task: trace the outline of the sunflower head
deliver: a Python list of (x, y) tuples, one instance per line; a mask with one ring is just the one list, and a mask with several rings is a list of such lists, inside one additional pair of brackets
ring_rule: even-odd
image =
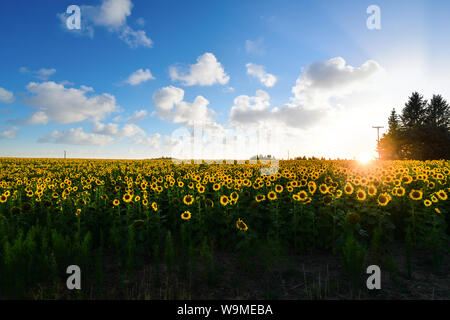
[(267, 196), (269, 200), (273, 201), (277, 199), (277, 196), (275, 192), (274, 191), (270, 191)]
[(418, 200), (422, 199), (423, 192), (420, 190), (418, 190), (412, 189), (410, 193), (409, 194), (410, 198), (413, 200)]
[(236, 221), (236, 226), (239, 230), (246, 231), (248, 230), (248, 228), (246, 224), (239, 218), (237, 222)]
[(181, 218), (184, 220), (189, 220), (191, 217), (191, 212), (189, 211), (185, 211), (181, 214)]

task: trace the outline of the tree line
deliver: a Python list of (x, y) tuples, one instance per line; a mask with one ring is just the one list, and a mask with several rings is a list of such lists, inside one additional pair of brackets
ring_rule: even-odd
[(434, 94), (429, 102), (422, 95), (417, 92), (413, 92), (399, 115), (393, 107), (388, 120), (388, 131), (382, 137), (377, 147), (380, 154), (381, 159), (392, 160), (403, 159), (418, 160), (429, 160), (450, 159), (450, 107), (446, 100), (439, 94)]

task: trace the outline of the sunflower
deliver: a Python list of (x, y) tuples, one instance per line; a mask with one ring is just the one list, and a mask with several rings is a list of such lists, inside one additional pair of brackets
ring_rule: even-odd
[(198, 192), (200, 193), (204, 193), (205, 191), (205, 187), (203, 185), (199, 185), (197, 188)]
[(283, 186), (282, 186), (278, 184), (275, 186), (275, 190), (277, 193), (281, 193), (283, 190)]
[(214, 203), (211, 199), (207, 198), (205, 201), (205, 205), (208, 207), (212, 207), (210, 208), (214, 207)]
[(219, 190), (221, 186), (220, 183), (216, 183), (213, 185), (213, 189), (214, 191), (218, 191)]
[(246, 231), (248, 230), (248, 228), (246, 224), (239, 218), (237, 222), (236, 221), (236, 226), (239, 230)]
[(127, 203), (131, 202), (132, 198), (132, 195), (131, 195), (127, 193), (125, 195), (124, 193), (123, 200), (123, 201)]
[(116, 198), (113, 202), (114, 207), (115, 206), (118, 206), (120, 203), (121, 202), (117, 199)]
[(441, 211), (437, 208), (435, 208), (435, 212), (437, 213), (441, 213)]
[(158, 209), (157, 203), (155, 202), (154, 201), (151, 205), (152, 209), (155, 211), (159, 210)]
[(317, 188), (317, 187), (314, 181), (310, 181), (308, 184), (308, 189), (311, 194), (314, 194)]
[(336, 198), (340, 198), (341, 197), (343, 192), (341, 191), (343, 190), (337, 190), (336, 193)]
[(181, 214), (181, 218), (184, 220), (189, 220), (191, 217), (191, 212), (189, 211), (185, 211)]
[(329, 190), (328, 186), (326, 184), (322, 184), (319, 186), (319, 190), (322, 194), (326, 194)]
[(448, 196), (444, 190), (441, 190), (436, 193), (436, 194), (439, 198), (439, 199), (443, 200), (447, 200)]
[(139, 202), (141, 198), (139, 197), (141, 196), (135, 196), (134, 200), (135, 202)]
[(239, 194), (236, 192), (232, 192), (230, 195), (230, 199), (235, 202), (239, 199)]
[(401, 185), (400, 187), (397, 187), (396, 190), (396, 195), (400, 197), (402, 197), (406, 194), (405, 187), (404, 189)]
[(300, 200), (301, 201), (305, 201), (308, 197), (307, 192), (303, 190), (302, 190), (298, 192), (298, 196)]
[(373, 185), (369, 185), (367, 191), (369, 196), (374, 196), (377, 192), (377, 188)]
[(220, 203), (222, 206), (226, 206), (228, 204), (229, 200), (229, 199), (226, 195), (222, 195), (220, 198)]
[(377, 201), (380, 206), (386, 206), (389, 202), (391, 199), (390, 195), (386, 193), (383, 193), (379, 195)]
[(255, 198), (256, 202), (260, 202), (265, 200), (265, 195), (257, 195)]
[(357, 200), (362, 201), (364, 201), (366, 198), (366, 192), (362, 189), (358, 189), (356, 192), (356, 194)]
[(76, 216), (79, 216), (81, 213), (81, 209), (77, 209), (77, 211), (75, 213)]
[(418, 190), (412, 189), (410, 193), (409, 192), (409, 197), (414, 200), (421, 200), (422, 198), (423, 192), (420, 190)]
[(330, 195), (326, 195), (325, 197), (324, 195), (323, 202), (325, 205), (330, 205), (333, 199), (332, 198)]
[(194, 202), (194, 198), (190, 195), (185, 195), (183, 199), (184, 204), (189, 205), (190, 205)]
[(277, 196), (275, 192), (274, 191), (270, 191), (267, 196), (268, 198), (268, 199), (272, 201), (277, 199)]
[(148, 205), (148, 200), (147, 199), (143, 199), (142, 202), (143, 205), (146, 206)]
[(5, 203), (7, 200), (7, 198), (4, 194), (0, 196), (0, 203)]
[(427, 199), (425, 200), (424, 201), (424, 205), (427, 207), (431, 206), (432, 202), (431, 200)]
[(353, 185), (349, 182), (347, 182), (344, 188), (344, 192), (347, 194), (352, 194), (354, 190)]

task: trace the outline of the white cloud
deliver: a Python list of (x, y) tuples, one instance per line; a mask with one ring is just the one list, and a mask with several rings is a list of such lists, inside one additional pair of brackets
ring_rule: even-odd
[(47, 124), (49, 121), (49, 119), (47, 115), (44, 111), (37, 111), (31, 115), (25, 123), (26, 124), (32, 124), (30, 125), (39, 124)]
[(43, 136), (39, 138), (38, 142), (45, 143), (65, 144), (78, 145), (91, 145), (104, 146), (113, 143), (115, 139), (109, 136), (100, 134), (88, 133), (84, 132), (82, 128), (78, 127), (79, 128), (72, 128), (68, 130), (62, 131), (55, 130), (51, 134)]
[(160, 144), (161, 136), (159, 133), (156, 133), (150, 137), (146, 137), (138, 136), (134, 138), (133, 143), (138, 145), (142, 145), (148, 147), (157, 149), (160, 147), (161, 143)]
[(273, 87), (277, 81), (277, 77), (274, 75), (266, 72), (264, 66), (260, 66), (252, 63), (248, 63), (246, 64), (247, 70), (247, 74), (248, 74), (258, 79), (261, 83), (262, 84), (267, 87)]
[(14, 102), (15, 98), (13, 93), (1, 87), (0, 88), (0, 103), (10, 103)]
[(126, 83), (127, 83), (134, 86), (146, 81), (150, 80), (155, 79), (149, 69), (139, 69), (133, 73), (127, 78)]
[(158, 110), (164, 116), (170, 112), (174, 106), (182, 101), (184, 97), (184, 90), (173, 86), (168, 86), (158, 90), (153, 94), (153, 98), (155, 106)]
[(263, 37), (262, 39), (261, 37), (254, 41), (250, 40), (246, 40), (245, 46), (246, 52), (250, 54), (262, 55), (266, 52), (265, 51), (263, 47)]
[(236, 98), (230, 112), (230, 122), (239, 125), (255, 125), (268, 122), (272, 125), (300, 129), (310, 128), (320, 122), (328, 121), (335, 110), (351, 106), (346, 99), (344, 106), (340, 106), (340, 102), (345, 97), (353, 97), (361, 90), (370, 88), (372, 77), (382, 70), (378, 63), (370, 60), (358, 67), (354, 67), (346, 64), (344, 59), (339, 57), (328, 60), (314, 63), (304, 67), (292, 90), (294, 94), (289, 103), (270, 109), (269, 95), (265, 91), (259, 90), (254, 97), (243, 95)]
[[(82, 17), (82, 23), (81, 30), (69, 30), (73, 33), (81, 35), (87, 35), (92, 38), (94, 35), (94, 31), (95, 27), (104, 27), (109, 31), (117, 34), (121, 40), (128, 44), (132, 49), (140, 46), (147, 47), (152, 47), (153, 43), (144, 30), (135, 30), (127, 25), (127, 18), (131, 15), (133, 7), (131, 0), (102, 0), (101, 5), (95, 6), (85, 5), (81, 6)], [(62, 24), (64, 29), (66, 29), (66, 20), (68, 16), (65, 12), (57, 15)]]
[(101, 7), (94, 7), (95, 14), (93, 16), (94, 23), (98, 25), (107, 27), (116, 28), (121, 26), (125, 24), (127, 17), (131, 15), (131, 11), (133, 7), (131, 0), (104, 0), (100, 6)]
[(138, 135), (146, 136), (144, 135), (146, 135), (144, 131), (141, 128), (134, 124), (125, 124), (121, 131), (121, 135), (125, 137), (132, 137)]
[(240, 95), (234, 99), (234, 104), (230, 111), (230, 121), (235, 124), (256, 123), (262, 120), (266, 120), (269, 116), (270, 97), (268, 93), (262, 90), (257, 90), (255, 96)]
[(149, 38), (147, 36), (145, 31), (141, 30), (135, 30), (128, 26), (125, 26), (120, 33), (119, 38), (129, 45), (132, 48), (136, 48), (140, 46), (147, 47), (152, 47), (153, 45), (153, 41)]
[(145, 110), (138, 110), (140, 111), (135, 111), (133, 115), (130, 117), (128, 119), (129, 122), (134, 122), (139, 121), (145, 119), (148, 115), (147, 111)]
[(119, 134), (119, 129), (118, 124), (112, 123), (104, 124), (100, 122), (96, 122), (92, 128), (91, 129), (92, 132), (94, 133), (111, 136), (115, 136)]
[(371, 78), (382, 69), (377, 62), (370, 60), (367, 61), (359, 67), (354, 67), (347, 65), (344, 59), (340, 57), (336, 57), (325, 61), (316, 62), (309, 65), (303, 69), (301, 74), (298, 78), (295, 85), (292, 90), (297, 100), (310, 104), (316, 101), (324, 102), (331, 97), (340, 97), (353, 92), (361, 88), (370, 81)]
[(209, 102), (207, 99), (202, 96), (197, 96), (192, 103), (183, 101), (184, 96), (184, 92), (182, 89), (171, 86), (162, 88), (154, 93), (153, 98), (156, 108), (161, 118), (164, 119), (169, 120), (175, 123), (180, 123), (189, 125), (193, 125), (194, 122), (212, 123), (211, 117), (214, 113), (214, 111), (208, 108)]
[(29, 121), (37, 121), (44, 124), (50, 120), (60, 123), (72, 123), (87, 120), (96, 122), (101, 120), (108, 114), (117, 110), (115, 97), (106, 93), (89, 97), (87, 93), (93, 89), (85, 86), (80, 89), (70, 88), (66, 88), (62, 85), (51, 81), (40, 83), (31, 82), (27, 86), (28, 91), (35, 95), (25, 100), (30, 106), (40, 108), (36, 113), (32, 115)]
[(15, 139), (16, 137), (16, 133), (18, 129), (18, 127), (13, 127), (3, 131), (0, 131), (0, 139)]
[(225, 72), (220, 62), (218, 62), (214, 54), (207, 52), (197, 58), (197, 64), (190, 65), (188, 74), (183, 74), (179, 72), (177, 67), (173, 66), (169, 67), (169, 73), (172, 80), (177, 80), (181, 81), (184, 85), (189, 86), (197, 85), (204, 86), (210, 86), (219, 83), (223, 85), (227, 83), (230, 78)]
[(56, 69), (52, 68), (50, 69), (46, 68), (42, 68), (36, 71), (29, 70), (29, 69), (25, 67), (22, 67), (18, 70), (22, 73), (29, 73), (33, 75), (34, 77), (44, 81), (49, 79), (55, 72), (56, 74)]

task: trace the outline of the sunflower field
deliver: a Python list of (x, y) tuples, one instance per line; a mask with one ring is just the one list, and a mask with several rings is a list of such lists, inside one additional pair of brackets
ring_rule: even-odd
[[(407, 259), (415, 249), (425, 249), (434, 265), (439, 266), (443, 253), (448, 252), (449, 226), (450, 161), (380, 161), (365, 165), (352, 161), (293, 160), (280, 162), (278, 173), (271, 175), (260, 175), (261, 164), (175, 164), (170, 160), (126, 160), (28, 159), (2, 158), (0, 164), (0, 298), (30, 297), (30, 290), (43, 283), (55, 283), (66, 277), (66, 266), (78, 265), (86, 276), (88, 285), (94, 288), (104, 281), (105, 270), (112, 264), (129, 274), (149, 262), (164, 266), (165, 277), (192, 269), (194, 263), (208, 267), (217, 252), (233, 253), (240, 252), (245, 259), (257, 247), (272, 247), (297, 254), (327, 251), (342, 258), (344, 269), (351, 274), (360, 274), (367, 257), (376, 262), (383, 259), (392, 244), (399, 244), (405, 250)], [(409, 262), (408, 269), (411, 273), (414, 268)]]

